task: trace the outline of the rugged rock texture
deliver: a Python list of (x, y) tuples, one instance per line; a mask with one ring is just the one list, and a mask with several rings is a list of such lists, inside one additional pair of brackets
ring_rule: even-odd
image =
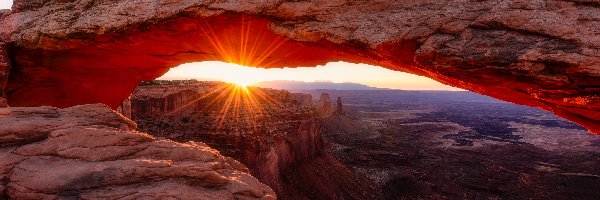
[(293, 102), (291, 103), (301, 106), (312, 107), (313, 105), (312, 95), (308, 94), (300, 93), (290, 93), (291, 97)]
[(337, 97), (336, 108), (337, 109), (333, 112), (337, 115), (345, 115), (345, 113), (343, 107), (342, 101), (342, 97)]
[(113, 111), (105, 105), (96, 104), (60, 109), (49, 107), (0, 108), (0, 199), (68, 199), (72, 198), (89, 199), (131, 199), (150, 198), (207, 199), (275, 199), (275, 194), (270, 188), (249, 175), (246, 167), (233, 159), (222, 156), (215, 150), (202, 143), (193, 142), (181, 143), (155, 138), (145, 133), (136, 131), (136, 124)]
[(8, 103), (6, 99), (5, 88), (8, 81), (8, 75), (10, 67), (9, 62), (6, 46), (3, 42), (0, 42), (0, 108), (9, 106), (8, 105)]
[[(103, 102), (115, 108), (129, 95), (139, 81), (155, 79), (169, 68), (187, 62), (209, 60), (220, 60), (261, 67), (307, 66), (340, 60), (373, 64), (430, 77), (441, 82), (516, 103), (539, 107), (548, 110), (583, 125), (592, 131), (600, 134), (600, 5), (595, 1), (569, 0), (508, 0), (470, 1), (460, 0), (443, 1), (431, 0), (409, 1), (266, 1), (249, 3), (244, 1), (217, 1), (201, 2), (189, 0), (180, 1), (128, 0), (100, 1), (76, 0), (42, 0), (34, 1), (16, 0), (11, 13), (2, 12), (0, 19), (2, 42), (9, 44), (9, 55), (12, 67), (7, 89), (9, 104), (16, 106), (53, 105), (64, 107), (82, 103)], [(110, 89), (112, 93), (98, 93)]]
[(328, 93), (322, 93), (320, 96), (319, 100), (317, 102), (316, 108), (317, 108), (322, 118), (326, 118), (330, 116), (334, 113), (333, 103)]
[(137, 119), (134, 117), (149, 116), (159, 116), (171, 113), (183, 108), (193, 109), (198, 107), (191, 105), (187, 105), (198, 99), (201, 95), (209, 92), (222, 83), (205, 83), (201, 84), (166, 85), (143, 86), (136, 88), (132, 94), (131, 103), (132, 116), (131, 119)]
[(131, 100), (131, 96), (130, 96), (126, 98), (115, 111), (119, 112), (121, 114), (125, 117), (129, 119), (133, 118), (132, 117), (132, 110), (131, 105), (132, 107)]

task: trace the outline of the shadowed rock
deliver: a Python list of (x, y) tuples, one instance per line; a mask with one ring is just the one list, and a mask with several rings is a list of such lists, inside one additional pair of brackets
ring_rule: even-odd
[(136, 131), (136, 124), (104, 105), (94, 104), (61, 109), (49, 107), (27, 108), (0, 108), (0, 193), (0, 197), (6, 196), (11, 199), (61, 199), (65, 198), (100, 199), (174, 198), (183, 199), (275, 199), (275, 194), (270, 188), (249, 175), (246, 167), (233, 159), (221, 156), (217, 151), (202, 143), (193, 142), (181, 143), (155, 138), (145, 133)]

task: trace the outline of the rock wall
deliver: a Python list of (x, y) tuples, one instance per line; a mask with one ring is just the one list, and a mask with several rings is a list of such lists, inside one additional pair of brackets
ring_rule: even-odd
[[(132, 114), (132, 120), (134, 116), (157, 115), (166, 114), (179, 111), (177, 109), (186, 108), (192, 105), (193, 109), (197, 109), (196, 104), (192, 103), (201, 97), (200, 94), (206, 94), (211, 90), (224, 85), (223, 83), (217, 82), (202, 82), (191, 80), (183, 80), (179, 81), (157, 81), (145, 82), (146, 85), (136, 88), (130, 97)], [(128, 102), (124, 101), (125, 105)]]
[(345, 113), (343, 107), (342, 101), (342, 97), (337, 97), (336, 106), (336, 110), (335, 108), (334, 114), (339, 115), (343, 115), (341, 116), (345, 115)]
[(24, 107), (0, 108), (0, 199), (137, 199), (151, 197), (155, 198), (200, 199), (275, 199), (275, 193), (268, 187), (249, 175), (246, 167), (233, 159), (223, 156), (217, 151), (200, 142), (179, 143), (168, 140), (155, 138), (143, 132), (137, 131), (135, 123), (118, 114), (105, 105), (96, 104), (60, 109), (49, 107)]
[(143, 97), (136, 96), (136, 97), (132, 99), (132, 112), (137, 113), (134, 115), (143, 115), (162, 114), (171, 112), (175, 111), (179, 108), (182, 108), (186, 104), (190, 102), (199, 97), (197, 92), (189, 90), (184, 90), (182, 91), (165, 95), (162, 95), (158, 97), (147, 96)]
[(316, 108), (317, 108), (322, 118), (326, 118), (332, 115), (334, 111), (333, 104), (333, 103), (328, 93), (322, 93), (320, 96), (320, 97), (316, 104)]
[(129, 97), (127, 97), (115, 111), (119, 112), (120, 113), (125, 117), (129, 119), (133, 118), (132, 117), (132, 109), (131, 96)]
[[(191, 0), (177, 1), (147, 1), (117, 0), (113, 1), (49, 0), (30, 1), (20, 0), (15, 2), (13, 11), (4, 11), (0, 17), (0, 39), (7, 44), (12, 67), (6, 91), (9, 104), (16, 106), (52, 105), (62, 107), (85, 103), (102, 102), (114, 108), (143, 80), (152, 80), (163, 74), (171, 67), (194, 61), (217, 60), (261, 67), (279, 67), (312, 66), (338, 60), (372, 64), (429, 77), (447, 84), (515, 103), (538, 107), (552, 112), (583, 125), (594, 132), (600, 132), (600, 35), (600, 5), (591, 1), (569, 0), (538, 0), (440, 1), (434, 0), (412, 1), (266, 1), (258, 2), (232, 1), (200, 2)], [(252, 51), (244, 50), (249, 41), (257, 41)], [(97, 93), (110, 90), (112, 94)]]
[(2, 42), (0, 42), (0, 108), (9, 106), (8, 105), (8, 103), (6, 99), (5, 89), (8, 81), (8, 76), (10, 68), (10, 65), (6, 47), (8, 46)]
[(292, 98), (294, 102), (294, 104), (296, 104), (300, 106), (312, 107), (313, 106), (312, 101), (312, 95), (308, 94), (300, 93), (291, 93)]

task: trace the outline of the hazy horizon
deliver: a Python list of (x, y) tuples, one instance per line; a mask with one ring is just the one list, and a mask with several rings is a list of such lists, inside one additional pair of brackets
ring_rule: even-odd
[(12, 0), (4, 0), (0, 2), (0, 9), (11, 9), (13, 2)]
[(208, 61), (204, 62), (188, 63), (170, 69), (167, 73), (157, 79), (160, 80), (174, 80), (193, 79), (209, 81), (221, 81), (249, 85), (267, 81), (298, 81), (310, 83), (320, 82), (343, 83), (355, 83), (377, 88), (390, 89), (413, 90), (433, 90), (456, 91), (464, 91), (463, 89), (452, 87), (438, 82), (429, 78), (392, 70), (377, 66), (365, 64), (358, 64), (343, 62), (332, 62), (314, 67), (280, 68), (266, 69), (241, 66), (236, 64), (227, 63), (216, 61)]

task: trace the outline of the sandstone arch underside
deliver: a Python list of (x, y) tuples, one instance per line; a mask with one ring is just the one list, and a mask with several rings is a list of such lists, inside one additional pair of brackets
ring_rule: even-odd
[(596, 133), (600, 133), (600, 2), (585, 0), (507, 0), (471, 1), (465, 0), (443, 1), (432, 0), (406, 1), (267, 1), (255, 4), (236, 1), (216, 1), (122, 0), (102, 1), (80, 0), (16, 0), (12, 10), (0, 11), (0, 96), (4, 96), (10, 106), (33, 106), (48, 105), (62, 107), (88, 103), (104, 103), (114, 108), (127, 97), (140, 81), (155, 79), (172, 67), (189, 62), (218, 60), (259, 67), (280, 67), (313, 66), (332, 61), (361, 62), (430, 77), (441, 82), (507, 101), (542, 108), (580, 124)]

